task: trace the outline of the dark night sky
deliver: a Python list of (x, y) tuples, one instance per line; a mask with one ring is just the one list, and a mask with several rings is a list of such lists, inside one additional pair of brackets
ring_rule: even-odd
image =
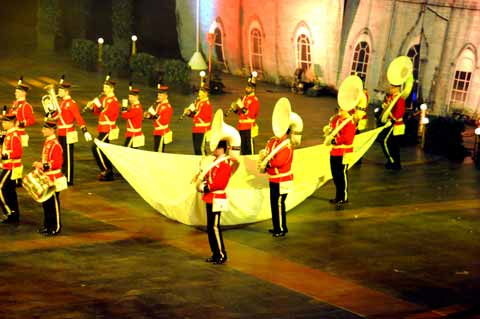
[[(135, 0), (133, 31), (139, 38), (137, 44), (139, 51), (147, 52), (160, 57), (176, 58), (180, 57), (176, 27), (175, 0)], [(56, 49), (68, 49), (73, 38), (84, 37), (95, 41), (100, 36), (104, 37), (107, 43), (112, 43), (111, 4), (112, 0), (92, 1), (90, 4), (88, 17), (82, 21), (81, 16), (76, 10), (84, 0), (61, 0), (60, 4), (63, 13), (60, 19), (61, 25), (61, 35), (56, 38)], [(31, 51), (36, 45), (37, 5), (38, 0), (9, 1), (2, 1), (2, 7), (0, 11), (0, 43), (4, 44), (2, 52), (22, 52)]]

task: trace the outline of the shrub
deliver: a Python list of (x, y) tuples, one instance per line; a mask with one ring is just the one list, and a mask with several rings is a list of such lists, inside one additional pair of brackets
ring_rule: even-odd
[(426, 127), (425, 138), (425, 151), (433, 154), (446, 156), (449, 160), (461, 162), (468, 153), (463, 144), (463, 138), (462, 133), (465, 129), (465, 123), (462, 121), (454, 119), (450, 117), (439, 117), (429, 116), (430, 122)]
[(121, 76), (128, 73), (129, 56), (129, 52), (124, 49), (123, 47), (115, 45), (104, 45), (103, 60), (106, 70), (114, 72), (117, 76)]
[(148, 85), (154, 86), (158, 77), (158, 67), (159, 63), (158, 59), (154, 56), (146, 53), (139, 53), (131, 57), (130, 65), (130, 69), (132, 73), (132, 77), (134, 81), (141, 81)]
[(190, 86), (189, 84), (190, 80), (190, 70), (187, 64), (180, 60), (166, 60), (164, 66), (164, 80), (172, 86), (175, 86), (181, 89), (185, 92), (190, 92)]
[(81, 39), (74, 39), (72, 42), (71, 55), (73, 62), (77, 65), (83, 69), (90, 71), (95, 70), (97, 61), (97, 46), (95, 42), (89, 40)]

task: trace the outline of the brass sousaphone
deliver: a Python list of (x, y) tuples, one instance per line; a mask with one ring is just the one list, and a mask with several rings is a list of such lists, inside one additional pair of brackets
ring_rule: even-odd
[(277, 138), (282, 138), (290, 129), (289, 138), (281, 143), (268, 154), (263, 149), (259, 154), (257, 164), (257, 169), (260, 173), (264, 173), (269, 162), (281, 149), (291, 143), (292, 145), (297, 146), (301, 144), (301, 140), (303, 128), (303, 119), (296, 113), (291, 111), (291, 105), (289, 101), (286, 97), (281, 97), (276, 103), (272, 115), (272, 127), (274, 134)]
[(399, 56), (392, 61), (389, 66), (387, 72), (387, 78), (390, 84), (396, 86), (403, 86), (401, 93), (395, 96), (387, 107), (383, 111), (381, 118), (381, 122), (386, 124), (393, 108), (397, 102), (401, 97), (405, 99), (409, 96), (413, 87), (414, 82), (413, 71), (413, 64), (411, 60), (408, 56)]
[[(363, 83), (360, 77), (356, 75), (351, 75), (344, 79), (339, 88), (337, 97), (337, 101), (340, 108), (344, 111), (348, 112), (350, 111), (360, 104), (366, 104), (366, 98), (365, 94), (363, 90)], [(330, 146), (332, 141), (340, 131), (349, 121), (353, 120), (353, 115), (351, 115), (344, 120), (332, 130), (329, 124), (324, 128), (324, 132), (325, 136), (324, 145)]]

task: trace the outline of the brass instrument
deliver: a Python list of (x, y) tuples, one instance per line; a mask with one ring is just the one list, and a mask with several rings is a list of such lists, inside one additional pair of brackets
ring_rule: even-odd
[(276, 102), (272, 116), (272, 126), (274, 134), (277, 138), (284, 136), (290, 129), (290, 137), (281, 143), (269, 153), (264, 149), (260, 151), (257, 160), (257, 170), (261, 173), (265, 173), (267, 165), (274, 156), (282, 149), (289, 144), (295, 145), (300, 145), (303, 127), (303, 121), (297, 113), (291, 111), (291, 106), (289, 100), (283, 96)]
[(186, 117), (190, 117), (195, 111), (195, 106), (197, 102), (197, 100), (196, 100), (190, 104), (186, 107), (185, 107), (183, 112), (179, 119), (179, 120), (183, 120)]
[(243, 108), (244, 106), (243, 102), (241, 98), (238, 98), (238, 99), (231, 103), (229, 108), (225, 111), (225, 117), (228, 117), (233, 111), (235, 114), (238, 110)]
[[(363, 88), (363, 83), (360, 77), (356, 75), (351, 75), (344, 79), (339, 88), (337, 98), (337, 102), (341, 110), (348, 112), (355, 108), (357, 106), (364, 101), (366, 101), (366, 97)], [(354, 117), (354, 115), (351, 115), (346, 118), (338, 125), (333, 130), (330, 124), (324, 127), (323, 131), (325, 136), (324, 143), (325, 146), (330, 146), (332, 141), (336, 136)], [(333, 119), (331, 117), (330, 121)]]
[(42, 97), (41, 102), (45, 112), (45, 114), (52, 114), (55, 112), (59, 112), (60, 108), (59, 103), (58, 105), (57, 95), (55, 92), (55, 86), (54, 84), (50, 84), (44, 87), (44, 88), (47, 92), (47, 94)]
[(411, 60), (408, 56), (399, 56), (392, 61), (389, 66), (387, 72), (387, 78), (390, 84), (396, 86), (403, 85), (402, 91), (394, 97), (388, 105), (388, 107), (385, 103), (386, 108), (384, 108), (380, 118), (381, 122), (386, 124), (393, 108), (397, 102), (401, 97), (406, 98), (410, 95), (414, 83), (413, 70), (413, 64)]
[(104, 94), (103, 92), (98, 95), (98, 96), (91, 100), (87, 102), (86, 106), (82, 109), (82, 113), (86, 113), (84, 112), (93, 110), (93, 106), (94, 104), (98, 106), (99, 108), (101, 105), (100, 100), (98, 100), (104, 96)]

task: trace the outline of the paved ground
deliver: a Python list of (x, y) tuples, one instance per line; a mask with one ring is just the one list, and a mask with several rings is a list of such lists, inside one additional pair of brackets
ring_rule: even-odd
[[(224, 231), (230, 260), (224, 266), (213, 266), (202, 261), (209, 253), (206, 235), (203, 231), (168, 220), (149, 207), (119, 175), (112, 183), (100, 183), (95, 180), (97, 169), (90, 153), (90, 145), (82, 142), (76, 145), (76, 184), (61, 194), (63, 230), (60, 237), (45, 238), (35, 233), (42, 219), (42, 209), (19, 188), (22, 222), (18, 227), (0, 226), (0, 318), (480, 318), (478, 299), (480, 292), (480, 199), (480, 173), (469, 160), (456, 164), (426, 155), (416, 147), (403, 148), (404, 169), (400, 172), (384, 171), (382, 153), (377, 144), (367, 153), (363, 166), (351, 170), (350, 207), (341, 211), (334, 210), (327, 202), (334, 192), (333, 184), (329, 183), (288, 214), (289, 234), (284, 238), (272, 238), (266, 231), (270, 226), (269, 221)], [(12, 86), (21, 72), (33, 87), (31, 99), (37, 113), (41, 112), (39, 101), (43, 92), (37, 88), (65, 73), (70, 81), (77, 85), (73, 96), (83, 102), (97, 94), (104, 75), (79, 71), (68, 65), (66, 58), (38, 57), (0, 60), (0, 103), (9, 104), (13, 98)], [(306, 124), (304, 146), (320, 144), (322, 128), (333, 111), (335, 100), (330, 98), (312, 98), (291, 95), (286, 89), (260, 84), (259, 93), (262, 102), (261, 131), (257, 144), (262, 146), (271, 133), (270, 118), (274, 102), (281, 96), (289, 96), (295, 111), (302, 115)], [(167, 149), (172, 152), (191, 153), (190, 121), (172, 122), (176, 142)], [(244, 80), (227, 77), (225, 82), (231, 94), (213, 97), (214, 107), (229, 105), (243, 90)], [(30, 129), (31, 145), (26, 151), (24, 162), (26, 169), (39, 156), (42, 144), (39, 124)], [(193, 97), (175, 95), (171, 97), (177, 117)], [(153, 101), (153, 90), (146, 88), (143, 100), (146, 107)], [(125, 97), (127, 81), (121, 81), (117, 89), (119, 97)], [(95, 117), (86, 113), (87, 121), (93, 132)], [(151, 124), (147, 123), (145, 131), (151, 133)]]

